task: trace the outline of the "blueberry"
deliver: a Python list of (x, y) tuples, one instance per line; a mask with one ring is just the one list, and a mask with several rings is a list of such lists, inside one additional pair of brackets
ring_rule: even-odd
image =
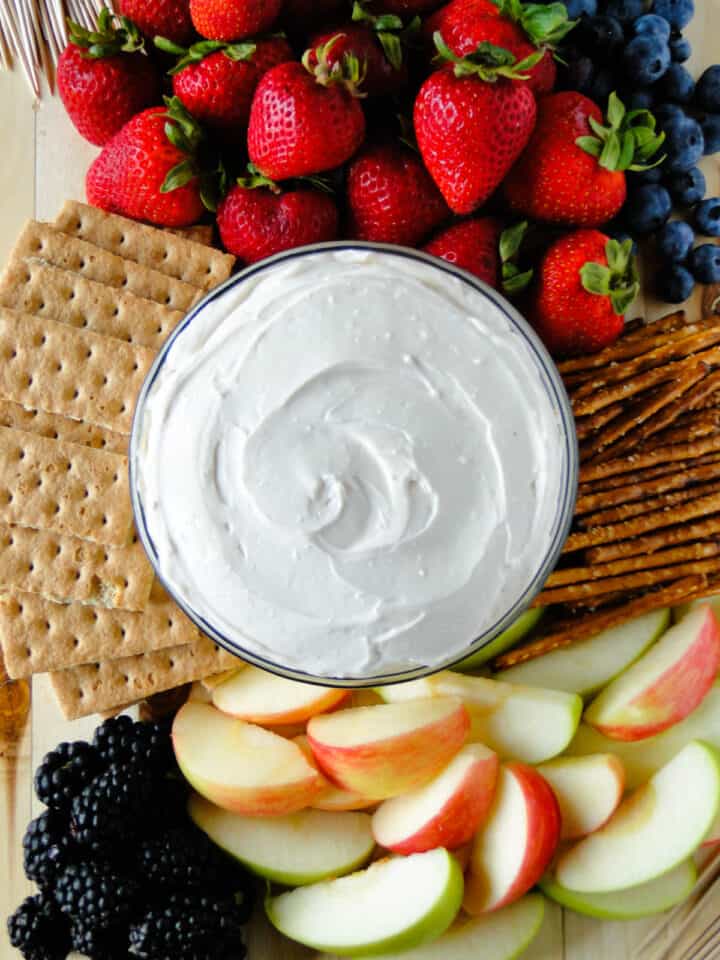
[(647, 14), (638, 18), (633, 25), (634, 35), (639, 35), (646, 34), (660, 37), (666, 42), (670, 40), (671, 30), (670, 25), (667, 20), (654, 14)]
[(695, 210), (695, 222), (699, 233), (706, 236), (720, 236), (720, 198), (716, 197), (706, 199), (699, 203)]
[(623, 28), (616, 18), (609, 16), (596, 16), (583, 19), (573, 32), (573, 38), (583, 50), (595, 60), (603, 60), (611, 57), (620, 50), (624, 42)]
[(666, 261), (670, 263), (681, 263), (686, 260), (693, 246), (695, 234), (690, 225), (680, 219), (665, 223), (658, 232), (656, 240), (658, 253)]
[(655, 100), (653, 90), (640, 88), (633, 91), (630, 95), (627, 101), (627, 106), (629, 110), (640, 109), (644, 109), (651, 110)]
[(720, 247), (713, 244), (704, 244), (695, 248), (690, 255), (690, 269), (697, 282), (708, 284), (720, 282)]
[(638, 184), (649, 183), (659, 183), (663, 177), (663, 172), (660, 165), (644, 170), (628, 172), (629, 180), (629, 190)]
[(594, 77), (589, 86), (588, 96), (597, 103), (605, 103), (610, 95), (616, 87), (616, 76), (610, 67), (602, 67), (596, 72)]
[(706, 181), (703, 172), (697, 167), (693, 167), (688, 170), (673, 175), (665, 182), (674, 200), (678, 205), (688, 207), (700, 202), (704, 197), (706, 189)]
[(695, 98), (696, 102), (700, 108), (708, 112), (720, 112), (720, 65), (715, 65), (706, 69), (699, 78), (696, 85)]
[(697, 164), (704, 152), (704, 139), (701, 127), (697, 121), (689, 117), (675, 117), (662, 126), (666, 134), (666, 138), (663, 148), (667, 154), (666, 167), (671, 172), (677, 172), (689, 169)]
[(584, 14), (587, 16), (595, 16), (597, 12), (597, 0), (566, 0), (565, 5), (569, 19), (576, 19)]
[(704, 154), (709, 155), (714, 154), (720, 151), (720, 113), (708, 113), (697, 117), (703, 132), (705, 147)]
[(632, 232), (640, 234), (650, 233), (656, 230), (666, 222), (671, 212), (672, 203), (668, 191), (662, 186), (650, 183), (642, 185), (630, 195), (626, 203), (623, 213), (628, 226)]
[(672, 37), (669, 43), (672, 60), (679, 63), (685, 62), (691, 57), (692, 49), (690, 42), (680, 34), (676, 37)]
[(685, 67), (677, 63), (672, 63), (658, 83), (658, 89), (659, 95), (668, 100), (679, 104), (688, 104), (692, 99), (695, 88), (695, 82), (692, 76)]
[(643, 14), (645, 5), (644, 0), (607, 0), (605, 7), (605, 11), (607, 15), (616, 17), (619, 21), (632, 21), (638, 19)]
[(623, 55), (624, 64), (627, 75), (633, 82), (642, 85), (649, 85), (660, 79), (667, 70), (671, 62), (668, 43), (657, 37), (650, 35), (642, 35), (634, 38), (626, 46)]
[(694, 0), (654, 0), (652, 11), (665, 19), (674, 27), (681, 29), (685, 27), (692, 19), (694, 14)]
[(658, 104), (653, 108), (652, 112), (660, 126), (664, 129), (667, 124), (672, 120), (685, 117), (685, 113), (681, 106), (674, 103), (667, 102), (663, 102)]
[(581, 56), (577, 59), (570, 62), (564, 72), (565, 76), (564, 84), (567, 89), (574, 90), (587, 95), (589, 94), (595, 74), (595, 66), (592, 60), (586, 56)]
[(657, 293), (660, 300), (669, 303), (681, 303), (688, 299), (692, 293), (695, 286), (695, 280), (691, 272), (680, 264), (673, 264), (658, 271), (657, 280)]

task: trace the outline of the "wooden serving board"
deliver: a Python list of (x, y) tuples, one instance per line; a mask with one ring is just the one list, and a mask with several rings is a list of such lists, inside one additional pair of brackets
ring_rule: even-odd
[[(34, 106), (20, 73), (0, 73), (0, 129), (4, 130), (0, 171), (0, 265), (4, 262), (26, 218), (53, 220), (65, 198), (84, 198), (84, 173), (96, 151), (79, 137), (71, 126), (58, 99), (46, 94), (41, 104)], [(9, 946), (4, 920), (33, 888), (23, 875), (21, 841), (27, 822), (42, 809), (32, 791), (32, 773), (46, 752), (62, 740), (90, 737), (97, 718), (71, 722), (63, 721), (45, 676), (34, 678), (31, 687), (23, 683), (6, 684), (0, 673), (0, 892), (0, 960), (15, 960), (20, 955)], [(659, 924), (660, 918), (620, 923), (594, 921), (560, 909), (548, 902), (545, 925), (538, 939), (524, 956), (531, 960), (636, 960), (640, 944)], [(720, 57), (720, 0), (696, 0), (697, 11), (688, 34), (695, 50), (689, 68), (696, 74)], [(249, 960), (300, 960), (312, 954), (273, 933), (259, 915), (250, 930)], [(720, 194), (720, 161), (717, 156), (704, 163), (710, 196)], [(632, 316), (656, 317), (669, 310), (646, 296), (631, 309)], [(698, 314), (712, 303), (720, 289), (697, 291), (687, 308)], [(650, 277), (653, 269), (648, 263), (643, 272)], [(720, 914), (720, 890), (715, 911)]]

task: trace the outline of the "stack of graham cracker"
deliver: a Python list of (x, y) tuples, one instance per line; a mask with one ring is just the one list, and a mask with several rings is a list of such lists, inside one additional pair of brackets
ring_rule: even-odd
[(57, 698), (68, 719), (107, 710), (230, 667), (236, 660), (200, 634), (163, 591), (134, 533), (128, 482), (127, 445), (136, 399), (145, 376), (163, 342), (199, 297), (229, 276), (235, 260), (198, 240), (146, 226), (69, 201), (53, 224), (30, 222), (20, 237), (0, 283), (0, 639), (7, 674), (14, 679), (49, 670)]

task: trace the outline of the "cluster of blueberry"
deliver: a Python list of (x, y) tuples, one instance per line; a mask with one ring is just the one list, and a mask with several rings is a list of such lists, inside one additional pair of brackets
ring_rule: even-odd
[[(657, 293), (664, 301), (680, 303), (692, 294), (695, 283), (720, 283), (720, 248), (713, 243), (695, 244), (697, 236), (720, 237), (720, 198), (706, 198), (706, 180), (698, 164), (702, 156), (720, 151), (720, 65), (709, 67), (696, 82), (684, 64), (692, 54), (690, 43), (682, 32), (694, 15), (694, 0), (565, 0), (569, 14), (581, 21), (569, 37), (570, 45), (561, 53), (566, 61), (564, 85), (578, 90), (602, 104), (615, 89), (629, 109), (650, 109), (665, 134), (663, 163), (651, 169), (628, 174), (628, 199), (618, 221), (616, 233), (640, 237), (655, 233), (657, 251), (664, 265), (657, 273)], [(673, 208), (682, 219), (670, 220)]]

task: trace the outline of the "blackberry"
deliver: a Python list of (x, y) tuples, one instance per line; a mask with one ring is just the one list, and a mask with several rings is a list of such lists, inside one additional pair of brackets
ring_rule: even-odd
[(101, 760), (96, 748), (83, 741), (71, 742), (63, 742), (54, 750), (47, 754), (35, 773), (35, 791), (39, 799), (49, 807), (56, 809), (68, 809), (74, 797), (102, 770)]
[(96, 927), (88, 926), (79, 920), (74, 920), (71, 924), (71, 939), (73, 949), (81, 953), (92, 960), (128, 960), (129, 930), (127, 924), (104, 927)]
[(71, 831), (75, 841), (97, 855), (112, 857), (116, 851), (126, 849), (128, 844), (133, 842), (147, 821), (148, 811), (152, 809), (152, 784), (146, 780), (143, 773), (137, 765), (111, 764), (108, 769), (85, 788), (73, 801), (71, 808)]
[(68, 866), (59, 876), (54, 892), (55, 900), (61, 912), (88, 928), (103, 928), (124, 923), (135, 906), (138, 888), (134, 880), (115, 872), (108, 866), (98, 863), (83, 862)]
[(8, 934), (11, 945), (17, 948), (27, 960), (64, 960), (71, 948), (68, 924), (48, 894), (42, 893), (27, 898), (7, 921)]
[(161, 905), (150, 910), (130, 927), (130, 944), (132, 955), (149, 960), (242, 960), (246, 953), (242, 932), (244, 912), (239, 912), (233, 900), (185, 894), (173, 894)]
[(66, 816), (55, 810), (48, 810), (29, 823), (23, 839), (24, 865), (26, 876), (43, 888), (52, 885), (60, 872), (73, 860), (76, 849), (69, 834), (69, 824)]
[(130, 717), (124, 715), (107, 720), (96, 729), (92, 742), (106, 764), (138, 762), (154, 773), (161, 774), (175, 766), (170, 736), (170, 729), (167, 723), (133, 721)]

